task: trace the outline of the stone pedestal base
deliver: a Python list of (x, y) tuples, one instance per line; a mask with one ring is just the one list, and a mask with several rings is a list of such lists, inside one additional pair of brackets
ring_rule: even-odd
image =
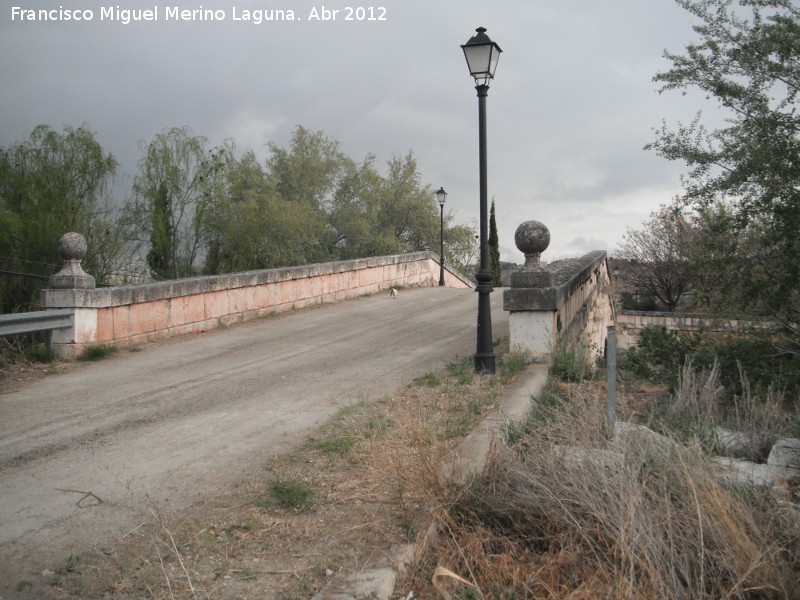
[(557, 330), (557, 312), (551, 311), (512, 311), (509, 315), (509, 326), (511, 345), (511, 351), (524, 352), (530, 354), (533, 359), (548, 360), (556, 340)]

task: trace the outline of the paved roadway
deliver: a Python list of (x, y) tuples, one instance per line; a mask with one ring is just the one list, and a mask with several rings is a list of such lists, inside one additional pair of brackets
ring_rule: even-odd
[[(115, 357), (41, 379), (13, 392), (0, 392), (0, 596), (10, 591), (8, 585), (44, 568), (63, 565), (64, 557), (91, 547), (104, 547), (148, 518), (152, 509), (168, 512), (223, 490), (276, 455), (302, 442), (308, 434), (346, 404), (388, 395), (421, 375), (475, 352), (477, 295), (473, 290), (437, 288), (403, 289), (395, 300), (383, 294), (311, 309), (145, 346), (141, 352), (119, 352)], [(502, 292), (492, 293), (493, 338), (508, 337), (508, 317), (502, 309)]]

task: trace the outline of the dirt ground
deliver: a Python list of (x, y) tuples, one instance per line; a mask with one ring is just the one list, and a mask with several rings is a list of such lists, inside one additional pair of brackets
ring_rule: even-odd
[[(398, 300), (372, 297), (138, 348), (97, 363), (30, 367), (4, 376), (0, 396), (0, 595), (4, 597), (139, 597), (302, 598), (339, 570), (365, 568), (410, 539), (419, 507), (397, 475), (352, 458), (355, 454), (309, 443), (342, 408), (353, 407), (371, 416), (371, 406), (392, 405), (405, 384), (473, 351), (475, 296), (470, 290), (402, 290)], [(313, 491), (313, 507), (275, 504), (273, 485), (283, 480), (308, 484)], [(366, 429), (376, 435), (353, 435), (345, 444), (392, 446), (383, 437), (393, 417), (367, 417)], [(507, 337), (507, 319), (500, 306), (502, 294), (493, 294), (495, 337)], [(413, 468), (414, 446), (406, 440), (394, 454), (399, 466)], [(419, 419), (419, 406), (412, 403), (407, 410)], [(391, 479), (388, 487), (376, 485), (382, 475)]]
[[(332, 420), (315, 430), (304, 442), (265, 462), (258, 471), (221, 493), (166, 516), (153, 507), (137, 526), (103, 546), (70, 555), (38, 573), (29, 573), (15, 582), (13, 595), (18, 597), (211, 598), (310, 598), (338, 574), (391, 565), (410, 543), (418, 541), (436, 514), (436, 498), (444, 491), (439, 467), (455, 444), (475, 426), (506, 388), (498, 379), (474, 376), (470, 356), (438, 372), (429, 372), (395, 394), (373, 402), (358, 402), (342, 409)], [(396, 590), (396, 598), (406, 598), (414, 589), (416, 598), (433, 597), (428, 574), (409, 571)], [(76, 494), (73, 498), (87, 513), (102, 507), (98, 498)]]

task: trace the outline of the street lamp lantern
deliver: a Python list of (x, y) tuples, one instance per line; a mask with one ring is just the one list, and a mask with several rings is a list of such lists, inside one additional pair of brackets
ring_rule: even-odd
[(502, 49), (486, 35), (486, 29), (482, 27), (476, 28), (476, 34), (472, 37), (461, 47), (463, 51), (471, 74), (475, 81), (476, 85), (483, 85), (488, 86), (491, 79), (493, 79), (499, 58)]
[(486, 113), (486, 97), (488, 96), (489, 82), (493, 79), (501, 51), (500, 47), (487, 36), (485, 27), (478, 27), (474, 35), (462, 47), (471, 75), (475, 81), (479, 107), (479, 166), (480, 188), (480, 267), (476, 277), (478, 284), (475, 291), (479, 292), (477, 334), (477, 350), (474, 358), (475, 370), (481, 372), (495, 373), (496, 358), (493, 348), (490, 295), (493, 290), (492, 281), (493, 277), (488, 265), (488, 203)]
[(447, 197), (447, 193), (441, 186), (440, 189), (436, 191), (435, 195), (436, 193), (437, 200), (441, 207), (443, 207), (445, 203)]
[(443, 210), (447, 195), (442, 186), (435, 194), (440, 207), (440, 269), (439, 286), (445, 286), (445, 282), (444, 265), (445, 261), (443, 243)]

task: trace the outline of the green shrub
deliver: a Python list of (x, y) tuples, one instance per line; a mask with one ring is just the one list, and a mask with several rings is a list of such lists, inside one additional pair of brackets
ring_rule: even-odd
[(621, 354), (619, 362), (620, 368), (641, 379), (650, 379), (658, 382), (675, 384), (680, 370), (699, 345), (701, 339), (696, 335), (690, 336), (678, 335), (662, 327), (648, 327), (641, 332), (638, 342), (638, 347)]
[(589, 355), (588, 350), (582, 346), (569, 344), (562, 339), (557, 344), (551, 356), (551, 364), (549, 370), (550, 376), (565, 382), (578, 382), (593, 378), (594, 370)]
[(790, 342), (774, 340), (762, 335), (722, 340), (704, 339), (692, 361), (699, 367), (708, 368), (715, 360), (719, 362), (721, 374), (720, 380), (731, 395), (743, 395), (741, 371), (747, 373), (747, 380), (754, 390), (762, 391), (771, 388), (784, 392), (791, 397), (796, 397), (800, 389), (800, 358), (797, 353), (786, 349)]
[(684, 364), (689, 360), (699, 370), (709, 371), (718, 363), (720, 384), (725, 388), (725, 399), (730, 402), (734, 397), (747, 393), (742, 386), (742, 372), (746, 373), (747, 380), (755, 392), (763, 394), (770, 388), (784, 394), (786, 398), (796, 398), (800, 390), (800, 354), (793, 349), (792, 339), (774, 339), (763, 334), (730, 338), (721, 338), (710, 333), (696, 332), (690, 336), (676, 334), (661, 327), (653, 327), (642, 330), (637, 348), (621, 353), (619, 361), (620, 369), (638, 378), (677, 386), (679, 374)]

